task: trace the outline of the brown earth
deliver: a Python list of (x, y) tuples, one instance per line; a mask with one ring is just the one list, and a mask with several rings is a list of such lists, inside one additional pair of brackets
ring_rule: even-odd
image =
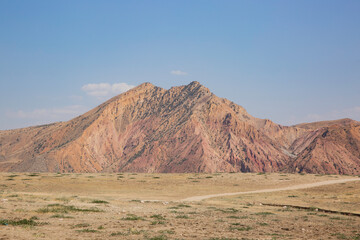
[(360, 123), (349, 119), (289, 126), (282, 126), (267, 119), (256, 118), (247, 113), (244, 108), (226, 99), (219, 98), (213, 94), (208, 89), (197, 82), (193, 82), (186, 86), (174, 87), (168, 90), (146, 83), (115, 97), (86, 113), (69, 121), (40, 126), (4, 131), (0, 131), (0, 171), (61, 172), (230, 172), (277, 172), (281, 171), (319, 173), (360, 174)]
[[(6, 240), (11, 239), (131, 239), (157, 240), (178, 239), (203, 239), (207, 240), (226, 239), (360, 239), (360, 217), (316, 211), (322, 209), (360, 214), (360, 181), (346, 181), (355, 177), (332, 175), (292, 174), (219, 173), (211, 174), (161, 174), (133, 173), (115, 174), (103, 173), (79, 174), (75, 173), (63, 174), (43, 173), (39, 174), (27, 173), (0, 173), (0, 239)], [(232, 193), (237, 191), (240, 195), (215, 197), (198, 201), (183, 202), (182, 199), (200, 195)], [(307, 209), (298, 209), (290, 207), (269, 206), (265, 204), (281, 204), (287, 206), (309, 207)], [(299, 185), (317, 187), (290, 190)], [(321, 185), (330, 181), (337, 184)], [(281, 188), (286, 190), (272, 192)]]

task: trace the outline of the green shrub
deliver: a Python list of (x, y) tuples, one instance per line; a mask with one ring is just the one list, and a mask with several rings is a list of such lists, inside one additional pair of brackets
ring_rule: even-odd
[(132, 221), (143, 220), (143, 218), (135, 215), (133, 214), (128, 214), (127, 217), (122, 218), (122, 220)]
[(108, 204), (109, 202), (102, 200), (94, 200), (90, 202), (93, 203), (104, 204)]

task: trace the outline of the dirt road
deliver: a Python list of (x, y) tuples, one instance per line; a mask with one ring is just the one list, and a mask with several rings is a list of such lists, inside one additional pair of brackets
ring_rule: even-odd
[(351, 181), (360, 181), (360, 178), (351, 178), (349, 179), (331, 180), (313, 183), (303, 184), (286, 187), (280, 188), (265, 189), (252, 191), (242, 192), (224, 193), (207, 195), (199, 196), (195, 196), (183, 199), (180, 201), (200, 201), (211, 198), (218, 197), (249, 194), (260, 193), (276, 192), (279, 191), (294, 190), (303, 189), (322, 186), (327, 185), (343, 183)]

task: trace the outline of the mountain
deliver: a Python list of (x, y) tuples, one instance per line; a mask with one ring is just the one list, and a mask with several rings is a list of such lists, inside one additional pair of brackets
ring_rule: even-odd
[(328, 127), (333, 125), (344, 126), (353, 125), (357, 125), (360, 123), (358, 122), (348, 118), (344, 118), (344, 119), (335, 120), (331, 121), (322, 121), (310, 123), (305, 123), (294, 125), (294, 127), (302, 128), (307, 129), (315, 130), (321, 128)]
[(360, 125), (353, 120), (346, 125), (337, 124), (326, 126), (316, 130), (312, 134), (312, 140), (302, 151), (298, 151), (297, 157), (289, 161), (288, 170), (291, 172), (302, 172), (328, 174), (360, 174)]
[(57, 172), (226, 172), (277, 172), (281, 171), (296, 172), (352, 174), (360, 174), (360, 123), (350, 119), (288, 126), (282, 126), (267, 119), (256, 118), (247, 113), (244, 108), (228, 100), (216, 96), (198, 82), (193, 82), (185, 86), (174, 87), (168, 90), (145, 83), (113, 98), (84, 114), (67, 122), (60, 122), (47, 125), (4, 131), (0, 131), (0, 171)]

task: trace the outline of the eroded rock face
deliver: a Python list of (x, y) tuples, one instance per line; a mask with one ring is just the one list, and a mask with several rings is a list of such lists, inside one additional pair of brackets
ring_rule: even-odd
[(360, 125), (352, 124), (344, 126), (335, 125), (324, 127), (313, 133), (314, 136), (312, 141), (297, 155), (297, 157), (289, 162), (288, 170), (294, 172), (320, 173), (325, 174), (349, 174), (354, 175), (360, 173)]
[(276, 124), (269, 120), (256, 118), (248, 114), (245, 109), (228, 100), (217, 97), (206, 88), (197, 82), (193, 82), (186, 86), (174, 87), (168, 90), (157, 87), (149, 83), (145, 83), (104, 103), (92, 110), (70, 121), (7, 131), (0, 131), (0, 171), (92, 172), (120, 172), (124, 171), (139, 172), (275, 172), (279, 171), (352, 174), (360, 174), (359, 123), (350, 119), (293, 126), (289, 127)]

